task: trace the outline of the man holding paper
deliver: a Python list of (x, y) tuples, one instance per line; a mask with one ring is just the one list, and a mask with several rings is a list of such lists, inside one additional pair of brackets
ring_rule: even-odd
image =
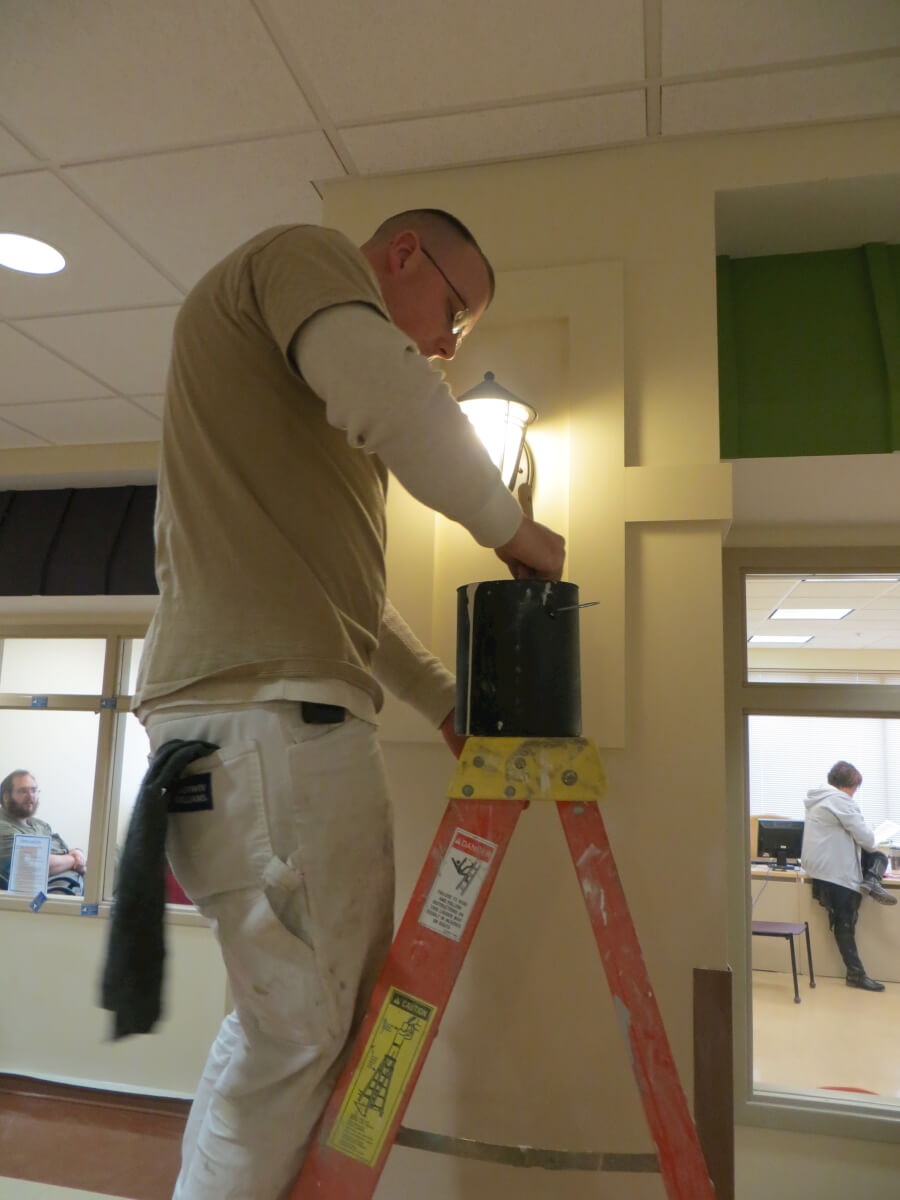
[[(16, 770), (7, 775), (0, 783), (0, 886), (6, 887), (9, 873), (15, 836), (19, 835), (50, 836), (49, 876), (51, 880), (67, 873), (83, 876), (86, 865), (85, 855), (78, 849), (69, 849), (67, 845), (48, 823), (36, 818), (40, 793), (33, 774), (24, 770)], [(78, 881), (72, 880), (73, 886), (65, 889), (74, 893)]]

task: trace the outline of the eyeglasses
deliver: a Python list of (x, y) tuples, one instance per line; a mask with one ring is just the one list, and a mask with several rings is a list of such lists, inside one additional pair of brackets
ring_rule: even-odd
[(420, 242), (420, 248), (422, 252), (444, 279), (462, 307), (453, 314), (451, 325), (451, 333), (460, 340), (465, 337), (471, 327), (472, 321), (471, 311), (461, 294), (428, 250)]

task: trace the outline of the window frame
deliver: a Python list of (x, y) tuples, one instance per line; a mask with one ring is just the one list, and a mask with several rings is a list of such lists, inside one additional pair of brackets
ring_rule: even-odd
[(824, 1097), (782, 1089), (755, 1087), (753, 1079), (751, 916), (751, 881), (746, 866), (750, 856), (747, 718), (752, 715), (852, 716), (897, 719), (900, 715), (900, 686), (853, 683), (756, 683), (747, 681), (745, 576), (756, 574), (830, 573), (839, 574), (900, 574), (900, 546), (872, 546), (840, 547), (736, 547), (723, 550), (723, 592), (726, 774), (726, 848), (729, 884), (728, 956), (734, 973), (733, 1007), (735, 1123), (830, 1136), (896, 1142), (900, 1125), (900, 1108), (889, 1109), (881, 1100), (835, 1095)]
[[(35, 708), (30, 693), (0, 693), (0, 710), (43, 712), (54, 711), (86, 711), (98, 713), (99, 717), (89, 832), (89, 856), (84, 881), (84, 895), (79, 899), (50, 895), (40, 909), (40, 915), (75, 917), (92, 916), (109, 919), (114, 902), (103, 897), (113, 877), (118, 813), (118, 786), (126, 718), (132, 711), (132, 697), (127, 691), (126, 644), (146, 637), (148, 621), (92, 621), (72, 623), (61, 619), (35, 623), (0, 620), (0, 639), (30, 638), (42, 640), (67, 639), (103, 640), (106, 644), (100, 694), (34, 693), (46, 702)], [(206, 922), (194, 906), (166, 905), (166, 922), (204, 926)], [(29, 898), (0, 891), (0, 911), (31, 911)]]

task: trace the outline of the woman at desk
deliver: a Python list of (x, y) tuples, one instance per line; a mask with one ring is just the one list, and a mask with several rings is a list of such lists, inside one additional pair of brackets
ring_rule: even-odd
[(806, 797), (806, 816), (801, 856), (802, 867), (812, 879), (813, 896), (828, 912), (830, 926), (847, 970), (846, 985), (868, 991), (883, 991), (885, 985), (868, 977), (859, 956), (854, 934), (863, 892), (882, 904), (894, 905), (898, 901), (881, 883), (888, 861), (886, 856), (876, 851), (873, 831), (867, 825), (854, 796), (862, 782), (862, 775), (851, 763), (838, 761), (827, 775), (828, 786), (811, 789)]

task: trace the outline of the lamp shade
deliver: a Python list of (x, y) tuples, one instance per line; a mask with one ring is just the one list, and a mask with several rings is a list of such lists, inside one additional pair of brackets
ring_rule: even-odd
[(458, 401), (501, 474), (507, 487), (514, 491), (525, 440), (526, 429), (537, 417), (534, 409), (496, 381), (493, 372), (487, 371), (482, 382), (460, 396)]

